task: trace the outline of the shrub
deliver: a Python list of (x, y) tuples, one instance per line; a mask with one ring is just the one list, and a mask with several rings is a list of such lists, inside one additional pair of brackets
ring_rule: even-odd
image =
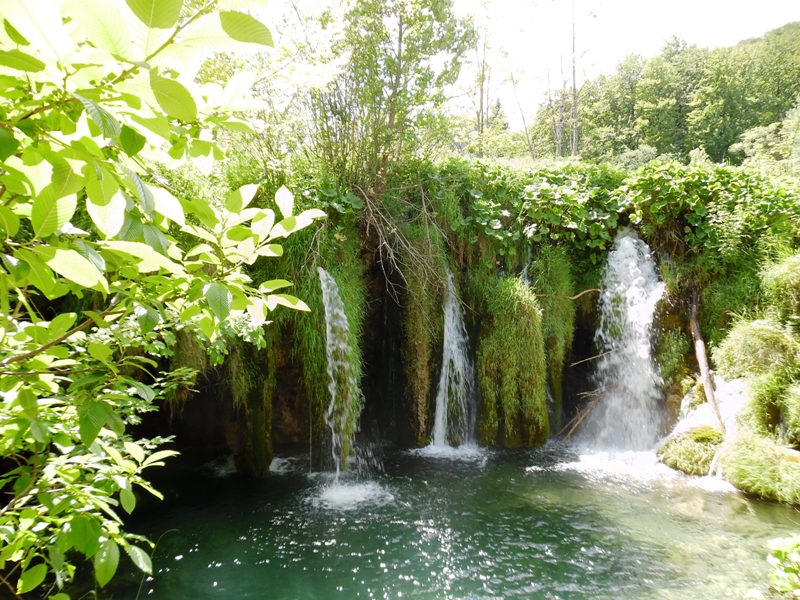
[(723, 440), (723, 433), (709, 426), (702, 426), (690, 430), (685, 433), (669, 438), (665, 444), (660, 448), (658, 453), (661, 461), (669, 467), (691, 475), (703, 476), (708, 474), (711, 464), (716, 453)]
[(726, 377), (732, 378), (765, 373), (773, 369), (784, 367), (793, 363), (797, 356), (797, 345), (790, 332), (773, 320), (763, 319), (751, 321), (741, 321), (732, 328), (722, 343), (713, 353), (714, 360), (721, 373)]
[(770, 575), (771, 589), (779, 593), (792, 595), (797, 598), (800, 594), (800, 535), (789, 538), (771, 540), (768, 560), (773, 569)]

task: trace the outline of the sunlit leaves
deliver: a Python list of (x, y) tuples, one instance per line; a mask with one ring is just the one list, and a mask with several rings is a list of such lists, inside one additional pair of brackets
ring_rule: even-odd
[(156, 100), (163, 111), (170, 116), (185, 121), (193, 121), (197, 116), (197, 107), (194, 99), (190, 93), (181, 83), (176, 80), (163, 77), (158, 75), (155, 71), (151, 71), (150, 78), (150, 85)]
[(219, 16), (223, 31), (233, 39), (242, 42), (259, 44), (269, 46), (273, 46), (273, 41), (269, 29), (256, 19), (247, 14), (235, 11), (220, 11)]
[(109, 292), (108, 283), (105, 278), (91, 262), (74, 250), (59, 248), (43, 248), (36, 249), (37, 253), (52, 270), (69, 280), (81, 286), (92, 289), (97, 289), (106, 293)]
[(93, 46), (107, 51), (114, 56), (123, 58), (128, 57), (131, 47), (128, 26), (118, 4), (107, 0), (70, 0), (65, 9), (71, 14), (74, 24), (85, 37), (90, 40)]
[(45, 67), (45, 63), (28, 54), (16, 49), (0, 51), (0, 65), (21, 71), (34, 72), (42, 71)]
[(126, 0), (127, 4), (136, 16), (147, 26), (151, 28), (159, 28), (163, 29), (173, 27), (178, 19), (183, 2), (182, 0)]
[(105, 586), (117, 570), (121, 546), (139, 569), (152, 573), (150, 557), (123, 528), (119, 512), (133, 512), (140, 489), (161, 497), (141, 475), (144, 469), (162, 465), (175, 452), (157, 449), (160, 440), (133, 440), (125, 424), (135, 424), (184, 375), (159, 371), (180, 327), (210, 343), (219, 345), (222, 331), (258, 304), (252, 327), (264, 325), (268, 311), (282, 303), (303, 308), (289, 297), (271, 301), (270, 292), (256, 289), (241, 269), (271, 250), (277, 233), (273, 209), (252, 208), (259, 186), (255, 182), (218, 195), (186, 194), (161, 171), (203, 161), (207, 166), (224, 155), (213, 130), (222, 123), (244, 123), (242, 96), (249, 96), (253, 77), (236, 77), (212, 102), (184, 67), (215, 50), (270, 44), (269, 30), (248, 14), (232, 11), (223, 17), (212, 8), (183, 12), (181, 0), (67, 0), (41, 5), (21, 0), (4, 0), (0, 56), (4, 85), (0, 87), (0, 233), (5, 249), (0, 257), (0, 364), (5, 372), (0, 379), (0, 447), (17, 465), (5, 478), (0, 564), (20, 594), (35, 593), (44, 584), (66, 585), (79, 564), (93, 564), (98, 585)]
[(31, 215), (31, 222), (35, 235), (40, 238), (48, 237), (54, 233), (71, 219), (77, 207), (77, 200), (75, 196), (55, 197), (55, 193), (43, 193), (34, 200)]

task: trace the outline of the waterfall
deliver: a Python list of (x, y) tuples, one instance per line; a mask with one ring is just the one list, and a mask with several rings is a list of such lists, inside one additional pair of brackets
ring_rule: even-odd
[(468, 339), (461, 306), (456, 291), (453, 275), (448, 267), (447, 272), (447, 289), (444, 307), (444, 333), (442, 363), (436, 396), (435, 415), (431, 446), (438, 447), (463, 444), (474, 441), (475, 416), (474, 395), (474, 368), (468, 354)]
[(330, 274), (322, 268), (318, 267), (325, 313), (328, 386), (330, 402), (324, 416), (325, 422), (331, 430), (331, 450), (337, 477), (352, 448), (352, 439), (361, 405), (360, 392), (351, 361), (352, 350), (350, 346), (348, 322), (336, 282)]
[(661, 380), (651, 355), (652, 323), (656, 306), (663, 294), (664, 286), (658, 279), (652, 254), (648, 246), (630, 229), (625, 229), (617, 235), (604, 272), (599, 306), (600, 322), (594, 339), (601, 355), (595, 374), (598, 393), (595, 405), (580, 436), (580, 441), (585, 445), (596, 449), (641, 450), (652, 448), (657, 442), (662, 419), (659, 406)]

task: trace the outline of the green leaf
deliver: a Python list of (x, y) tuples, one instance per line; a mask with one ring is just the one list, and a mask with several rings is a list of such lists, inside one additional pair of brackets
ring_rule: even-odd
[(155, 186), (150, 188), (155, 201), (155, 211), (160, 214), (181, 226), (185, 226), (185, 217), (183, 208), (179, 200), (167, 190), (161, 187)]
[(136, 546), (130, 545), (126, 545), (124, 548), (135, 565), (142, 571), (148, 574), (152, 574), (152, 565), (150, 556), (142, 549)]
[(227, 317), (230, 311), (233, 298), (231, 293), (224, 285), (217, 283), (209, 283), (205, 289), (205, 296), (210, 308), (216, 317), (221, 321)]
[(98, 230), (107, 238), (116, 236), (121, 230), (125, 220), (125, 214), (127, 202), (125, 198), (118, 189), (109, 201), (102, 205), (95, 202), (91, 195), (86, 198), (86, 209)]
[(123, 58), (127, 57), (131, 48), (128, 27), (117, 3), (106, 0), (70, 0), (64, 7), (64, 14), (69, 14), (75, 27), (90, 40), (94, 47), (108, 51), (113, 56)]
[(7, 238), (15, 236), (19, 229), (20, 223), (19, 217), (13, 213), (11, 209), (5, 206), (0, 206), (0, 227), (5, 233)]
[(263, 293), (270, 293), (280, 289), (292, 286), (292, 282), (286, 280), (280, 279), (272, 280), (261, 283), (259, 287), (259, 291)]
[(31, 215), (31, 224), (37, 238), (46, 238), (53, 234), (71, 219), (77, 207), (77, 198), (72, 195), (57, 198), (52, 194), (44, 192), (34, 200)]
[(183, 2), (183, 0), (126, 0), (126, 2), (135, 15), (147, 26), (151, 28), (167, 29), (173, 27), (176, 23), (179, 17)]
[(278, 244), (269, 244), (264, 246), (260, 246), (257, 250), (258, 256), (271, 257), (278, 257), (283, 256), (283, 247)]
[(248, 184), (226, 194), (225, 207), (232, 212), (237, 213), (247, 207), (254, 197), (259, 187), (259, 184)]
[(124, 510), (129, 514), (131, 514), (135, 508), (136, 502), (136, 498), (132, 491), (128, 489), (120, 489), (120, 502)]
[(121, 127), (116, 118), (105, 109), (90, 99), (75, 94), (75, 96), (84, 106), (92, 122), (99, 128), (102, 135), (107, 138), (114, 138), (120, 135), (121, 131)]
[(74, 547), (77, 551), (81, 552), (88, 558), (92, 556), (99, 548), (100, 524), (94, 519), (79, 514), (72, 517), (69, 523), (68, 536), (70, 547)]
[(177, 264), (165, 256), (157, 252), (152, 248), (146, 244), (140, 242), (136, 242), (115, 240), (99, 241), (100, 246), (107, 249), (123, 253), (137, 259), (137, 267), (141, 273), (151, 272), (163, 269), (176, 275), (180, 275), (184, 274), (182, 268)]
[(294, 196), (285, 186), (281, 186), (277, 191), (275, 195), (275, 202), (284, 218), (287, 218), (292, 216), (294, 204)]
[(152, 71), (150, 73), (150, 85), (159, 106), (170, 116), (183, 121), (194, 121), (197, 116), (197, 108), (194, 99), (188, 90), (180, 83), (176, 80), (162, 77)]
[(139, 304), (137, 304), (134, 310), (134, 314), (142, 330), (145, 334), (153, 330), (157, 326), (160, 321), (160, 316), (157, 310), (150, 307)]
[(94, 441), (107, 420), (107, 405), (101, 401), (90, 400), (81, 406), (78, 412), (79, 420), (79, 431), (81, 440), (86, 447), (90, 446)]
[(108, 363), (113, 355), (113, 350), (106, 344), (95, 342), (90, 342), (87, 347), (87, 350), (90, 355), (97, 360), (104, 363)]
[(127, 441), (123, 444), (126, 451), (135, 459), (137, 463), (142, 463), (145, 457), (144, 450), (137, 443)]
[(14, 154), (21, 143), (16, 139), (11, 131), (5, 127), (0, 127), (0, 161), (4, 161)]
[(95, 577), (100, 587), (103, 587), (110, 581), (117, 569), (119, 558), (119, 546), (112, 540), (106, 540), (101, 544), (100, 548), (94, 557), (94, 561)]
[(219, 15), (222, 28), (225, 33), (234, 40), (246, 43), (252, 43), (269, 46), (273, 46), (273, 41), (270, 30), (259, 21), (248, 14), (236, 11), (220, 11)]
[(102, 273), (88, 260), (76, 251), (71, 249), (44, 247), (37, 247), (33, 251), (43, 258), (44, 262), (54, 271), (63, 277), (86, 288), (90, 288), (109, 293), (108, 283)]
[(305, 312), (310, 312), (310, 308), (301, 300), (293, 296), (286, 294), (274, 294), (267, 297), (267, 305), (269, 310), (273, 310), (278, 305), (282, 305), (288, 308)]
[(37, 563), (37, 564), (29, 568), (22, 572), (17, 583), (17, 592), (21, 594), (29, 592), (37, 587), (43, 582), (47, 572), (47, 567), (45, 563)]
[(137, 131), (127, 125), (123, 125), (119, 137), (121, 146), (126, 153), (131, 156), (135, 156), (144, 146), (146, 142), (146, 138)]

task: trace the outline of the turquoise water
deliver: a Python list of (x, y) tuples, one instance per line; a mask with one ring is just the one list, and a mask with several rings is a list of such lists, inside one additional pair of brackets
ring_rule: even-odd
[(160, 540), (154, 554), (155, 575), (141, 582), (132, 574), (112, 591), (115, 598), (201, 599), (205, 598), (735, 598), (766, 589), (768, 566), (765, 559), (768, 540), (800, 529), (800, 514), (788, 507), (746, 499), (735, 493), (706, 490), (658, 465), (648, 453), (613, 459), (600, 455), (581, 457), (569, 450), (547, 449), (536, 452), (473, 452), (467, 456), (442, 458), (397, 452), (384, 458), (384, 472), (366, 481), (343, 481), (335, 485), (327, 475), (309, 475), (302, 457), (274, 462), (275, 473), (256, 481), (202, 474), (172, 507), (135, 524), (138, 530)]

